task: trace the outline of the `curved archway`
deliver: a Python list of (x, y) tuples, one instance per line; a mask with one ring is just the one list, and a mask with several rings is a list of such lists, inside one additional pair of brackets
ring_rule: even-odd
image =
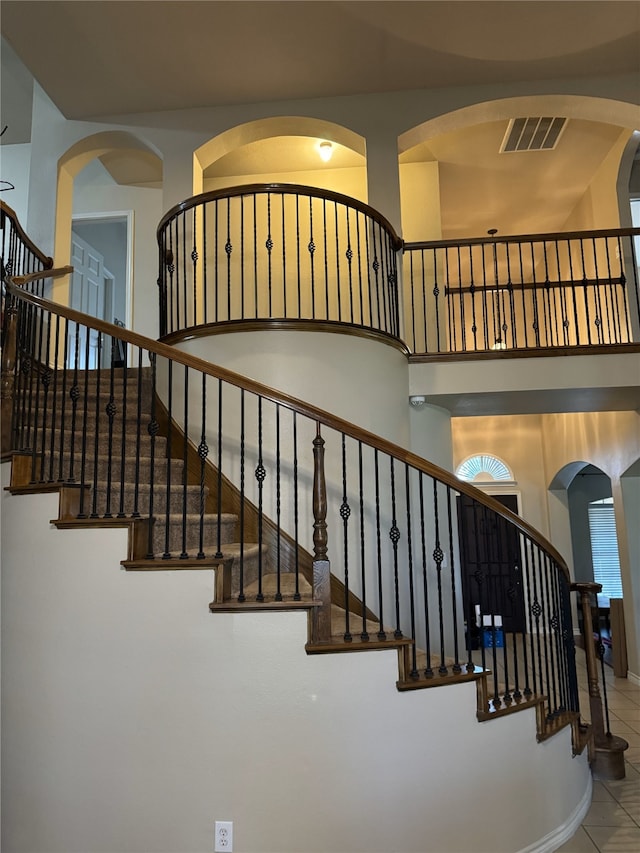
[[(325, 120), (298, 116), (280, 116), (256, 120), (234, 127), (209, 140), (194, 152), (193, 191), (195, 195), (206, 190), (243, 183), (264, 182), (302, 183), (342, 192), (366, 202), (365, 141), (360, 135), (343, 126)], [(332, 163), (323, 163), (318, 156), (317, 146), (320, 141), (331, 142), (333, 149)], [(345, 186), (346, 172), (352, 172), (351, 181)], [(342, 173), (339, 181), (336, 175), (338, 171)]]
[[(74, 185), (80, 173), (94, 161), (98, 160), (113, 180), (116, 189), (148, 187), (160, 188), (162, 184), (163, 167), (162, 160), (157, 150), (130, 132), (120, 131), (105, 131), (80, 139), (58, 159), (54, 251), (55, 261), (58, 266), (70, 264), (72, 248), (72, 225), (74, 210)], [(124, 305), (124, 318), (131, 324), (133, 311), (132, 307), (133, 297), (131, 283), (133, 273), (132, 248), (133, 234), (131, 209), (133, 205), (129, 197), (124, 205), (116, 203), (115, 209), (119, 212), (117, 220), (124, 223), (124, 242), (121, 250), (124, 282), (119, 285), (127, 292), (120, 295), (118, 302)], [(71, 282), (67, 277), (57, 281), (54, 286), (56, 299), (64, 304), (71, 304)], [(116, 225), (116, 218), (111, 213), (100, 220)], [(136, 266), (143, 262), (144, 253), (136, 253)]]
[[(407, 240), (474, 237), (485, 236), (489, 228), (497, 228), (500, 234), (521, 234), (614, 227), (621, 224), (617, 185), (620, 166), (628, 142), (637, 124), (637, 107), (632, 104), (592, 97), (561, 95), (540, 95), (509, 98), (474, 104), (428, 120), (402, 133), (398, 140), (401, 183), (403, 235)], [(531, 116), (562, 117), (566, 120), (556, 146), (548, 151), (505, 152), (503, 147), (512, 119)], [(421, 181), (422, 210), (417, 206), (411, 192), (417, 181)], [(416, 237), (416, 219), (423, 234)], [(624, 193), (628, 207), (628, 183)], [(402, 172), (414, 173), (403, 179)], [(424, 197), (433, 201), (425, 206)], [(429, 215), (424, 207), (432, 207)]]
[(99, 158), (109, 169), (113, 170), (136, 163), (143, 170), (147, 180), (152, 179), (158, 181), (162, 181), (162, 161), (157, 151), (131, 133), (122, 131), (105, 131), (81, 139), (68, 149), (58, 160), (56, 211), (56, 219), (54, 251), (57, 265), (63, 265), (69, 262), (70, 254), (71, 223), (73, 204), (73, 189), (75, 177), (94, 159)]

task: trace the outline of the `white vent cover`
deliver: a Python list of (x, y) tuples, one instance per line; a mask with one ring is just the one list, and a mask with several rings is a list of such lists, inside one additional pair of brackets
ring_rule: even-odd
[(552, 150), (556, 145), (567, 123), (567, 119), (560, 117), (524, 117), (510, 120), (500, 151), (502, 153), (529, 151)]

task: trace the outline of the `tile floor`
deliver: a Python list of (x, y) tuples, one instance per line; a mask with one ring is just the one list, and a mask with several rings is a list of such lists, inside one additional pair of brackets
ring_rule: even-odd
[[(618, 781), (594, 781), (592, 804), (580, 827), (570, 840), (558, 849), (559, 853), (640, 853), (640, 687), (632, 685), (628, 680), (615, 678), (611, 669), (605, 666), (606, 673), (611, 733), (622, 737), (630, 744), (625, 753), (625, 778)], [(581, 693), (580, 700), (583, 716), (588, 717), (588, 698), (586, 691)], [(585, 673), (580, 661), (581, 683), (584, 683)], [(582, 656), (578, 649), (579, 661)]]

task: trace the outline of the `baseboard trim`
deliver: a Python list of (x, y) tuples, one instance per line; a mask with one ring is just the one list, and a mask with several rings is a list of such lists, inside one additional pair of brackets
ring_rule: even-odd
[(538, 841), (517, 852), (520, 853), (553, 853), (567, 841), (571, 838), (580, 826), (590, 807), (592, 799), (593, 778), (589, 772), (587, 788), (576, 808), (567, 821)]
[(640, 687), (640, 676), (628, 670), (627, 673), (627, 680), (634, 685)]

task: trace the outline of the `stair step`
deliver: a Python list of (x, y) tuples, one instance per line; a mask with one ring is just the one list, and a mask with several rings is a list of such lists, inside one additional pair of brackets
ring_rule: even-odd
[[(53, 449), (59, 451), (62, 443), (63, 451), (70, 451), (73, 446), (77, 458), (81, 458), (83, 434), (81, 423), (74, 433), (68, 423), (63, 431), (56, 430), (53, 435)], [(44, 442), (41, 424), (35, 435), (33, 428), (30, 433), (25, 433), (22, 440), (22, 446), (17, 452), (35, 447), (36, 453), (40, 453), (51, 449), (52, 434), (50, 430), (44, 430)], [(150, 457), (152, 440), (145, 427), (139, 435), (137, 430), (124, 432), (125, 447), (135, 453), (139, 441), (140, 452), (142, 456)], [(154, 458), (166, 457), (167, 447), (167, 440), (164, 436), (156, 435), (155, 440)], [(87, 457), (93, 454), (95, 445), (95, 431), (87, 430), (85, 439), (86, 443)], [(122, 441), (122, 432), (114, 434), (112, 447), (120, 452)], [(98, 436), (99, 442), (99, 455), (105, 455), (106, 448), (103, 444), (105, 437), (101, 432)]]
[[(215, 556), (217, 549), (218, 525), (218, 516), (213, 514), (206, 514), (202, 519), (203, 542), (203, 552), (208, 556)], [(171, 514), (169, 518), (169, 533), (168, 552), (177, 557), (182, 553), (183, 545), (183, 514)], [(201, 519), (199, 514), (188, 514), (186, 518), (186, 552), (194, 556), (199, 552), (200, 544)], [(167, 515), (160, 515), (155, 518), (153, 529), (152, 553), (160, 559), (165, 552), (166, 544)], [(221, 514), (221, 541), (225, 546), (233, 541), (238, 517), (232, 514)]]
[[(149, 514), (151, 490), (150, 483), (140, 482), (136, 490), (135, 482), (121, 482), (117, 479), (112, 479), (110, 487), (106, 481), (97, 481), (89, 502), (93, 508), (95, 494), (95, 505), (99, 514), (106, 512), (107, 495), (110, 495), (110, 512), (119, 511), (122, 500), (122, 511), (129, 515), (135, 511), (145, 515)], [(153, 512), (155, 516), (166, 513), (168, 501), (170, 513), (181, 516), (184, 502), (188, 515), (199, 515), (201, 507), (206, 501), (208, 494), (208, 487), (202, 491), (198, 485), (189, 485), (185, 486), (174, 479), (171, 484), (163, 483), (153, 484)]]
[[(87, 457), (85, 462), (84, 477), (85, 482), (92, 482), (95, 470), (98, 481), (107, 481), (110, 461), (112, 483), (121, 479), (122, 462), (121, 457), (121, 446), (114, 447), (111, 457), (105, 454), (97, 456), (97, 465), (94, 465), (93, 455)], [(184, 459), (171, 459), (170, 467), (166, 457), (156, 455), (153, 462), (153, 477), (155, 485), (166, 484), (169, 473), (173, 482), (180, 485), (183, 481)], [(64, 452), (62, 459), (62, 474), (60, 474), (60, 453), (54, 451), (52, 456), (48, 451), (44, 455), (45, 472), (49, 472), (51, 459), (53, 459), (53, 474), (55, 478), (69, 479), (71, 471), (71, 452)], [(150, 456), (141, 456), (138, 460), (138, 476), (141, 483), (149, 482), (152, 468)], [(124, 462), (124, 477), (127, 482), (134, 482), (136, 474), (136, 456), (126, 455)], [(81, 454), (76, 450), (73, 456), (73, 480), (79, 482), (81, 478)]]

